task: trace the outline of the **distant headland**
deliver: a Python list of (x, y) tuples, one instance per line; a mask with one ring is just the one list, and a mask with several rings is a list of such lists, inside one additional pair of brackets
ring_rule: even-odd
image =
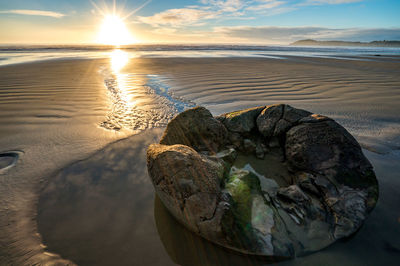
[(400, 41), (390, 41), (386, 40), (380, 41), (364, 42), (360, 42), (338, 41), (320, 41), (309, 39), (305, 39), (307, 40), (300, 40), (290, 44), (290, 45), (297, 46), (358, 46), (379, 47), (400, 47)]

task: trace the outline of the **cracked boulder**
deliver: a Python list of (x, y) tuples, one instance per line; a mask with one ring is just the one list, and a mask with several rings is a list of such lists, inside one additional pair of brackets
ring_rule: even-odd
[(148, 171), (158, 196), (174, 217), (190, 230), (214, 243), (245, 254), (285, 258), (299, 256), (322, 249), (339, 239), (350, 236), (358, 230), (376, 204), (378, 196), (378, 185), (372, 166), (363, 154), (359, 145), (349, 132), (330, 118), (282, 104), (247, 109), (224, 114), (214, 118), (208, 110), (202, 107), (190, 109), (178, 115), (169, 123), (160, 143), (150, 145), (147, 152)]

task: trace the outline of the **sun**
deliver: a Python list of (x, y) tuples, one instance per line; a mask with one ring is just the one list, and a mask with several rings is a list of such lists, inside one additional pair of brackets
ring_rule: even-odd
[(108, 45), (112, 45), (116, 46), (132, 44), (138, 42), (131, 34), (125, 24), (122, 18), (118, 16), (113, 14), (114, 15), (106, 15), (103, 20), (98, 33), (97, 39), (97, 43)]

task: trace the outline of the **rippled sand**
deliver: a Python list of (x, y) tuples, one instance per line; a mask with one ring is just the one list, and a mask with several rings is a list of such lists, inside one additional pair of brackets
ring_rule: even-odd
[[(282, 102), (332, 117), (345, 126), (370, 151), (364, 151), (375, 167), (380, 185), (381, 195), (378, 205), (365, 225), (355, 237), (312, 255), (282, 264), (364, 265), (373, 262), (393, 263), (400, 254), (400, 217), (396, 195), (400, 188), (398, 177), (400, 158), (400, 93), (400, 60), (381, 58), (371, 61), (289, 57), (285, 60), (254, 58), (182, 58), (132, 59), (124, 66), (116, 67), (108, 60), (64, 60), (0, 67), (0, 152), (7, 154), (18, 154), (16, 161), (8, 156), (0, 157), (0, 237), (0, 264), (30, 264), (70, 260), (85, 265), (111, 264), (117, 253), (123, 265), (138, 262), (156, 265), (166, 265), (174, 263), (201, 265), (208, 263), (224, 265), (232, 264), (232, 257), (241, 264), (265, 264), (250, 258), (238, 257), (196, 238), (178, 226), (154, 199), (154, 193), (146, 172), (144, 152), (148, 143), (155, 142), (161, 131), (153, 128), (162, 127), (177, 113), (195, 105), (203, 105), (210, 109), (215, 115), (241, 108)], [(103, 148), (108, 144), (140, 132), (143, 133)]]
[[(0, 68), (0, 152), (18, 151), (19, 157), (15, 165), (0, 173), (0, 265), (21, 264), (30, 265), (39, 261), (53, 261), (53, 256), (49, 254), (44, 254), (36, 226), (36, 208), (40, 189), (54, 172), (72, 162), (87, 157), (96, 150), (117, 139), (129, 135), (125, 132), (108, 132), (98, 127), (107, 113), (108, 96), (104, 88), (104, 80), (97, 72), (102, 62), (83, 61), (65, 61), (18, 65)], [(109, 64), (105, 60), (102, 64)]]
[(247, 59), (177, 59), (172, 61), (160, 60), (159, 67), (162, 72), (170, 78), (168, 82), (178, 96), (184, 97), (208, 108), (215, 114), (221, 113), (245, 107), (283, 102), (318, 113), (324, 114), (332, 117), (341, 123), (367, 145), (370, 137), (384, 141), (392, 148), (400, 147), (400, 123), (399, 111), (400, 65), (399, 61), (384, 60), (378, 61), (364, 61), (329, 59), (291, 57), (286, 60), (269, 60), (257, 58)]

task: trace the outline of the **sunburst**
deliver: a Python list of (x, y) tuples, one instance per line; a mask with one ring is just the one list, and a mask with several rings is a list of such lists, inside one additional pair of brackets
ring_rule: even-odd
[(106, 15), (103, 20), (98, 33), (97, 42), (101, 44), (112, 45), (116, 46), (132, 44), (138, 42), (133, 36), (126, 26), (122, 18), (114, 14), (110, 15)]
[(138, 41), (131, 32), (126, 25), (126, 19), (141, 9), (152, 0), (145, 1), (142, 5), (135, 9), (125, 15), (124, 8), (117, 8), (116, 0), (114, 0), (112, 9), (111, 10), (104, 1), (101, 9), (98, 4), (93, 1), (91, 1), (92, 4), (101, 15), (102, 17), (96, 40), (97, 43), (101, 44), (117, 46), (132, 44), (137, 43)]

